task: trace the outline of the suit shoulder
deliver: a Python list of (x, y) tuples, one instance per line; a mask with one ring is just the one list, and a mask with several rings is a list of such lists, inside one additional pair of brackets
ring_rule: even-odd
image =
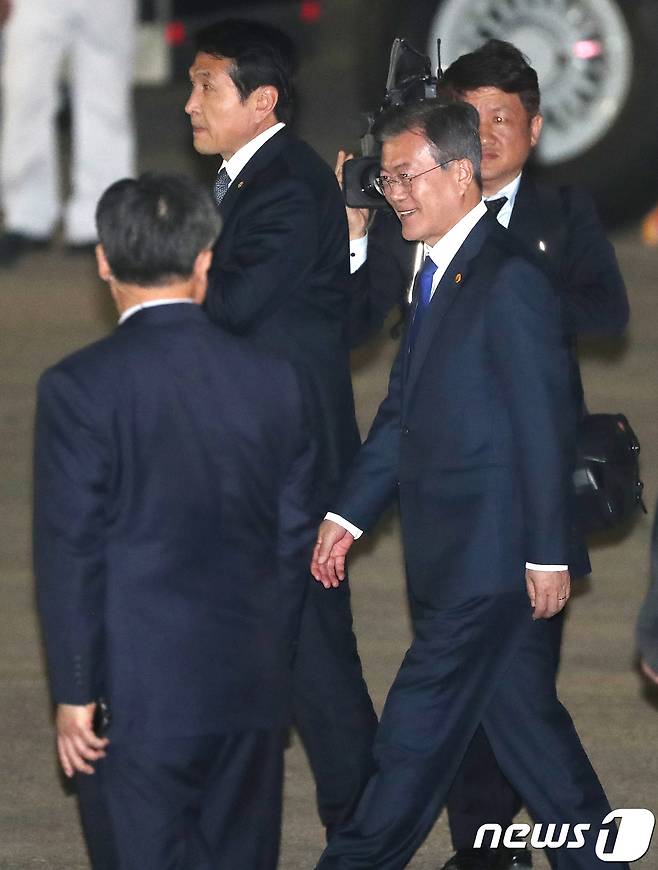
[(512, 287), (531, 284), (535, 293), (542, 289), (553, 298), (557, 299), (558, 291), (554, 283), (547, 274), (540, 255), (529, 245), (499, 225), (489, 236), (485, 250), (488, 250), (490, 259), (488, 266), (492, 288)]

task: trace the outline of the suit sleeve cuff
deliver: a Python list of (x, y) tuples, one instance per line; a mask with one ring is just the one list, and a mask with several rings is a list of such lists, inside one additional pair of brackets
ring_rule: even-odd
[(353, 536), (355, 540), (362, 536), (363, 531), (342, 517), (333, 513), (329, 512), (325, 515), (325, 519), (333, 521), (347, 530)]
[(368, 235), (367, 234), (362, 237), (350, 241), (349, 245), (350, 249), (350, 271), (352, 274), (358, 270), (366, 261), (367, 257), (367, 253)]
[(526, 561), (525, 568), (533, 570), (550, 572), (548, 571), (564, 571), (568, 570), (568, 565), (545, 565), (527, 562)]

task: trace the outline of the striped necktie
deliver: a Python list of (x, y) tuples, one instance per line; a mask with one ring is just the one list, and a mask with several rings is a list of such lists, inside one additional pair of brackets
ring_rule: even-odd
[(422, 266), (418, 274), (416, 282), (417, 286), (417, 301), (409, 331), (408, 349), (410, 353), (417, 338), (419, 331), (432, 297), (432, 284), (434, 275), (438, 267), (436, 263), (432, 260), (430, 256), (426, 256)]
[(230, 184), (230, 178), (225, 168), (222, 168), (216, 177), (214, 185), (214, 194), (215, 200), (218, 205), (221, 203), (229, 188)]

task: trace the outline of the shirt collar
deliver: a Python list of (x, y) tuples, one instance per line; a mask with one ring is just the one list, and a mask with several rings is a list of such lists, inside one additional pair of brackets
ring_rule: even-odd
[(498, 199), (505, 196), (507, 200), (498, 214), (498, 220), (503, 226), (507, 227), (513, 210), (521, 179), (522, 172), (518, 174), (514, 179), (494, 194), (484, 197), (484, 201)]
[(229, 176), (229, 182), (233, 181), (263, 144), (273, 137), (277, 132), (286, 126), (283, 122), (278, 122), (259, 134), (235, 152), (231, 158), (222, 162), (220, 169), (224, 168)]
[(473, 228), (487, 211), (484, 201), (481, 200), (475, 207), (468, 212), (432, 247), (425, 246), (425, 254), (430, 256), (437, 266), (437, 271), (434, 278), (433, 286), (437, 285), (452, 260)]
[(126, 320), (142, 309), (165, 305), (185, 303), (186, 304), (195, 304), (194, 300), (187, 298), (167, 298), (165, 299), (155, 299), (134, 305), (123, 311), (118, 320), (118, 325), (123, 324)]

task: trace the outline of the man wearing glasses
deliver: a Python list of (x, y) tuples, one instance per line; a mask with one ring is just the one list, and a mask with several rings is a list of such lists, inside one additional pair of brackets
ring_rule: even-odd
[[(442, 96), (466, 100), (478, 110), (482, 157), (483, 196), (500, 224), (532, 251), (555, 282), (561, 300), (563, 340), (570, 345), (571, 396), (583, 413), (583, 394), (575, 343), (578, 335), (614, 335), (622, 333), (628, 319), (628, 304), (624, 282), (612, 246), (605, 235), (589, 195), (571, 187), (552, 189), (536, 182), (525, 166), (541, 135), (542, 122), (537, 74), (514, 45), (491, 39), (475, 51), (460, 57), (447, 69), (439, 85)], [(483, 729), (477, 730), (448, 796), (447, 809), (455, 852), (443, 870), (521, 870), (532, 866), (531, 851), (501, 846), (489, 855), (472, 848), (479, 825), (493, 821), (507, 828), (523, 804), (498, 767)], [(364, 236), (368, 211), (348, 209), (352, 250), (353, 288), (350, 330), (353, 344), (358, 344), (380, 329), (387, 312), (397, 303), (407, 310), (407, 292), (411, 284), (417, 245), (404, 240), (394, 213), (380, 210), (368, 235)], [(568, 562), (574, 580), (590, 572), (585, 536), (576, 528), (572, 530)], [(559, 663), (563, 614), (552, 619), (555, 667)]]
[(567, 713), (556, 697), (552, 617), (563, 609), (570, 595), (568, 495), (577, 410), (570, 396), (568, 352), (562, 341), (557, 293), (541, 269), (525, 257), (525, 249), (500, 227), (481, 200), (481, 151), (476, 110), (467, 104), (428, 102), (383, 114), (375, 131), (383, 144), (380, 183), (407, 239), (424, 242), (424, 259), (416, 284), (410, 320), (391, 374), (389, 390), (337, 500), (319, 530), (311, 571), (326, 588), (338, 586), (344, 576), (345, 557), (356, 537), (370, 529), (390, 502), (398, 495), (414, 637), (386, 701), (374, 746), (376, 767), (351, 821), (334, 834), (318, 865), (318, 869), (404, 868), (431, 829), (474, 733), (483, 727), (499, 764), (539, 823), (592, 826), (581, 849), (556, 848), (553, 856), (563, 870), (593, 870), (602, 866), (594, 852), (596, 835), (610, 807)]

